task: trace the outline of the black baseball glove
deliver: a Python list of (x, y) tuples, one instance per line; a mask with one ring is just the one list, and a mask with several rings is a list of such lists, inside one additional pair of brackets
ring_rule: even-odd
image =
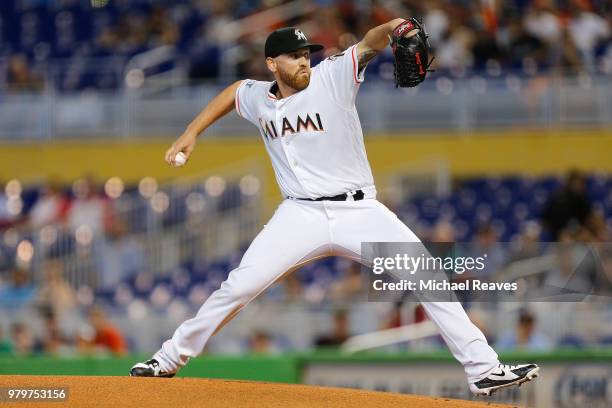
[[(427, 73), (430, 72), (429, 67), (433, 59), (429, 61), (430, 46), (428, 40), (428, 35), (422, 22), (414, 18), (409, 18), (399, 25), (393, 32), (391, 38), (391, 45), (394, 56), (394, 74), (396, 87), (415, 87), (425, 80)], [(419, 32), (409, 37), (404, 35), (417, 28)]]

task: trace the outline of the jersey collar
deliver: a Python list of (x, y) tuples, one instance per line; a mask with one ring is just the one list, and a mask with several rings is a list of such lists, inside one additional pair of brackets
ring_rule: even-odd
[(276, 93), (278, 90), (278, 85), (276, 81), (274, 81), (268, 91), (268, 97), (273, 100), (277, 101), (279, 100), (276, 95)]

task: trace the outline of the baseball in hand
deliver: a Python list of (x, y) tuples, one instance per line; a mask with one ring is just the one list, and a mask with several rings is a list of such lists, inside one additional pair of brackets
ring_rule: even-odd
[(183, 166), (186, 162), (187, 160), (187, 156), (182, 152), (178, 152), (180, 153), (177, 153), (174, 159), (174, 167), (179, 167)]

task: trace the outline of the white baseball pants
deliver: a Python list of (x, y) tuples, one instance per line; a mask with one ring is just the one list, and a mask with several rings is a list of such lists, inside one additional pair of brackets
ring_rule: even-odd
[[(360, 259), (362, 242), (419, 242), (417, 236), (388, 209), (383, 204), (372, 198), (357, 201), (320, 201), (316, 202), (288, 199), (282, 202), (268, 223), (253, 241), (243, 257), (239, 266), (230, 272), (228, 277), (201, 307), (195, 317), (182, 323), (154, 356), (163, 370), (174, 371), (202, 352), (209, 338), (251, 301), (287, 273), (316, 258), (329, 255), (341, 255)], [(469, 319), (459, 302), (423, 302), (424, 309), (429, 317), (437, 326), (442, 336), (455, 358), (463, 365), (469, 382), (475, 382), (483, 378), (499, 364), (497, 354), (488, 344), (483, 334)]]

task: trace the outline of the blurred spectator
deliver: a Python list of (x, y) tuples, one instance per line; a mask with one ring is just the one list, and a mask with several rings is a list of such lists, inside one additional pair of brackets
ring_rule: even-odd
[(68, 226), (75, 231), (81, 227), (87, 228), (94, 237), (104, 232), (108, 214), (107, 201), (98, 195), (93, 182), (89, 179), (83, 178), (74, 182), (73, 187), (73, 191), (75, 198), (68, 212)]
[(361, 270), (361, 264), (355, 262), (351, 262), (348, 267), (342, 271), (342, 275), (339, 279), (334, 281), (331, 286), (329, 295), (331, 299), (340, 300), (345, 300), (356, 299), (363, 295), (364, 291), (367, 287), (367, 283)]
[(70, 341), (65, 335), (60, 327), (56, 313), (51, 308), (43, 308), (41, 311), (42, 318), (44, 323), (44, 328), (40, 343), (40, 350), (46, 354), (57, 355), (64, 355), (69, 354)]
[[(202, 80), (206, 79), (210, 80), (220, 76), (220, 69), (221, 51), (219, 46), (213, 42), (209, 42), (206, 30), (208, 26), (204, 25), (200, 29), (193, 45), (190, 50), (189, 78), (198, 80)], [(263, 65), (259, 59), (250, 58), (256, 51), (250, 52), (247, 44), (245, 44), (244, 57), (244, 64), (253, 63), (257, 62), (259, 66)], [(238, 68), (238, 74), (242, 77), (258, 78), (262, 76), (248, 74), (246, 69), (242, 70)], [(242, 64), (239, 61), (238, 67)]]
[(128, 235), (126, 226), (114, 221), (112, 228), (106, 232), (106, 240), (100, 245), (102, 256), (102, 261), (100, 266), (99, 283), (101, 289), (114, 289), (121, 281), (129, 278), (135, 275), (140, 271), (146, 269), (146, 259), (145, 250), (141, 242), (136, 237)]
[(586, 183), (585, 176), (579, 171), (573, 170), (568, 174), (565, 185), (558, 191), (552, 194), (544, 208), (542, 215), (542, 222), (550, 234), (552, 240), (558, 241), (564, 231), (569, 232), (572, 236), (585, 238), (594, 237), (601, 237), (603, 232), (598, 224), (595, 214), (593, 212), (592, 203), (586, 191)]
[(9, 90), (16, 91), (40, 91), (43, 87), (43, 82), (36, 74), (29, 69), (26, 57), (22, 54), (18, 54), (10, 57), (8, 64), (7, 77), (7, 82)]
[(229, 45), (230, 38), (228, 36), (227, 28), (234, 19), (232, 15), (232, 3), (224, 0), (213, 0), (206, 3), (208, 18), (206, 25), (207, 25), (207, 35), (209, 42), (217, 44), (222, 47)]
[(473, 60), (473, 56), (470, 51), (474, 42), (474, 36), (472, 32), (464, 27), (459, 27), (451, 26), (445, 35), (442, 42), (435, 53), (436, 57), (436, 66), (442, 69), (464, 68), (472, 66)]
[(595, 56), (597, 47), (610, 37), (610, 26), (608, 22), (605, 18), (587, 10), (582, 6), (577, 6), (572, 14), (569, 24), (568, 31), (572, 39), (580, 53), (581, 58), (588, 71), (593, 72), (596, 67), (596, 63)]
[(152, 47), (156, 47), (168, 45), (173, 45), (177, 43), (179, 35), (178, 29), (175, 23), (168, 17), (168, 9), (162, 6), (156, 5), (153, 9), (147, 23), (148, 35), (150, 38), (148, 46)]
[(403, 326), (405, 324), (403, 320), (402, 311), (402, 304), (403, 303), (399, 302), (394, 303), (392, 308), (388, 314), (385, 318), (383, 323), (380, 329), (382, 330), (396, 328)]
[(512, 20), (507, 27), (507, 35), (506, 39), (508, 48), (506, 59), (508, 66), (515, 69), (521, 68), (525, 58), (529, 58), (536, 61), (542, 61), (546, 58), (545, 51), (545, 46), (542, 40), (525, 29), (524, 25), (519, 20)]
[(427, 11), (424, 17), (424, 23), (430, 36), (429, 40), (432, 47), (437, 48), (443, 39), (444, 33), (448, 30), (450, 22), (448, 14), (444, 11), (440, 5), (440, 1), (435, 0), (425, 2), (424, 5)]
[(416, 323), (420, 323), (429, 320), (429, 318), (426, 313), (424, 307), (419, 302), (419, 304), (415, 306), (413, 313), (413, 322)]
[(537, 38), (543, 43), (552, 48), (556, 47), (560, 43), (562, 31), (559, 17), (557, 15), (555, 10), (550, 7), (535, 3), (527, 13), (524, 19), (524, 26), (527, 32)]
[(501, 337), (496, 346), (500, 349), (513, 349), (533, 351), (547, 351), (552, 348), (552, 344), (549, 338), (537, 329), (536, 316), (526, 309), (520, 309), (516, 327), (514, 331)]
[(63, 220), (66, 215), (70, 205), (70, 201), (63, 193), (60, 187), (56, 182), (52, 181), (48, 185), (43, 187), (39, 197), (29, 212), (29, 221), (31, 228), (38, 229), (49, 224), (55, 223)]
[(21, 356), (27, 356), (31, 355), (34, 351), (35, 339), (30, 329), (23, 323), (17, 322), (12, 325), (11, 332), (11, 336), (12, 350), (14, 355)]
[(455, 242), (455, 237), (456, 233), (453, 224), (448, 221), (444, 219), (440, 219), (434, 226), (430, 238), (430, 242), (435, 243), (450, 243)]
[(346, 32), (346, 28), (339, 16), (335, 7), (327, 7), (314, 14), (314, 20), (313, 22), (317, 29), (318, 30), (310, 35), (314, 43), (322, 44), (328, 52), (332, 55), (343, 50), (338, 47), (338, 41), (341, 35)]
[(19, 214), (15, 211), (11, 203), (11, 199), (6, 193), (4, 184), (0, 183), (1, 188), (0, 191), (0, 230), (4, 229), (10, 226), (16, 222), (19, 218)]
[(92, 307), (89, 312), (89, 328), (84, 328), (80, 334), (79, 345), (80, 350), (85, 353), (108, 352), (117, 355), (124, 355), (127, 351), (127, 347), (126, 342), (120, 330), (108, 320), (103, 310), (99, 307)]
[(480, 278), (487, 277), (498, 272), (504, 265), (506, 261), (506, 254), (504, 249), (498, 241), (498, 234), (490, 224), (486, 223), (479, 226), (473, 243), (470, 247), (472, 252), (470, 255), (475, 258), (480, 257), (485, 257), (484, 266), (483, 270), (477, 270), (471, 271), (473, 275)]
[(268, 354), (277, 353), (281, 351), (279, 347), (275, 343), (272, 336), (268, 332), (261, 330), (255, 330), (250, 336), (248, 340), (248, 347), (250, 352), (257, 354)]
[(315, 343), (316, 347), (338, 347), (348, 339), (350, 335), (349, 324), (349, 320), (348, 311), (341, 309), (333, 313), (333, 325), (331, 331), (327, 334), (321, 335), (315, 339)]
[(559, 53), (554, 62), (557, 68), (559, 68), (561, 73), (567, 75), (567, 74), (576, 75), (580, 74), (584, 69), (584, 61), (580, 56), (573, 39), (568, 29), (564, 29), (562, 33), (562, 40)]
[(30, 272), (27, 270), (15, 267), (11, 272), (7, 283), (0, 288), (0, 307), (4, 307), (16, 310), (24, 307), (29, 304), (35, 299), (36, 289), (31, 278)]
[(43, 280), (40, 288), (38, 292), (38, 299), (39, 303), (50, 308), (52, 313), (61, 316), (63, 312), (72, 310), (76, 303), (76, 295), (74, 290), (64, 278), (64, 266), (60, 259), (49, 259), (43, 265)]
[(513, 245), (512, 253), (511, 253), (509, 261), (516, 261), (531, 258), (540, 255), (540, 245), (541, 227), (537, 222), (531, 221), (524, 224), (520, 233)]
[(497, 64), (502, 58), (502, 50), (501, 50), (494, 34), (484, 29), (474, 32), (475, 39), (472, 45), (471, 53), (473, 56), (473, 62), (474, 68), (484, 71), (488, 64), (494, 63)]

